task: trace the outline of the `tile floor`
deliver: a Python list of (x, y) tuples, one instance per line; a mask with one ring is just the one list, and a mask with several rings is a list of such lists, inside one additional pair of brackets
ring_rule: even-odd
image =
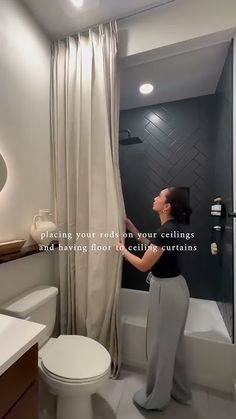
[(141, 371), (137, 371), (129, 369), (122, 369), (118, 380), (110, 380), (97, 394), (93, 396), (93, 402), (95, 411), (97, 416), (101, 416), (105, 419), (140, 419), (144, 418), (175, 419), (236, 419), (236, 405), (230, 395), (210, 390), (203, 389), (198, 387), (193, 387), (193, 401), (191, 406), (186, 406), (171, 400), (170, 404), (165, 412), (146, 412), (135, 407), (132, 402), (132, 397), (135, 391), (141, 388), (145, 381), (145, 373)]

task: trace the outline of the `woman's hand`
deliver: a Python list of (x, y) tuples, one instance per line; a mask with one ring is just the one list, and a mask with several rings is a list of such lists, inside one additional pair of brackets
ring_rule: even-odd
[(118, 241), (117, 241), (114, 246), (115, 250), (120, 252), (121, 253), (126, 249), (124, 244), (122, 242)]
[(122, 256), (125, 256), (125, 258), (128, 253), (129, 255), (129, 251), (128, 251), (123, 243), (119, 241), (118, 240), (114, 246), (115, 250), (120, 252)]

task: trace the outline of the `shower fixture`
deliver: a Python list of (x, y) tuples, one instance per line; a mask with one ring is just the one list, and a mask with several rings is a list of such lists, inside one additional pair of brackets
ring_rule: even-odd
[(131, 137), (131, 131), (129, 129), (119, 130), (119, 134), (122, 133), (127, 133), (127, 138), (121, 139), (119, 139), (119, 144), (124, 145), (130, 145), (140, 143), (142, 143), (142, 140), (138, 137)]

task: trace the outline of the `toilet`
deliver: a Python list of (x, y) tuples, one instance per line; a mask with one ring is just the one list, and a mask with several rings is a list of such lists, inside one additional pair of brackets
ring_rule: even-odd
[(56, 313), (56, 302), (58, 291), (57, 287), (47, 286), (39, 286), (7, 302), (0, 307), (0, 312), (4, 314), (43, 324), (46, 326), (39, 338), (39, 354), (38, 358), (39, 376), (50, 393), (56, 396), (57, 400), (56, 413), (56, 419), (94, 419), (94, 416), (91, 399), (91, 395), (97, 392), (104, 383), (108, 380), (110, 373), (111, 360), (109, 352), (99, 343), (90, 338), (78, 335), (61, 335), (56, 338), (51, 337), (55, 325)]

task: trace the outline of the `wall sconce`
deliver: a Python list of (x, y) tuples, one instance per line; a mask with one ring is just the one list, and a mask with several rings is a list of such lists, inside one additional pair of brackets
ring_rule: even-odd
[(2, 190), (6, 182), (7, 178), (7, 167), (5, 161), (0, 153), (0, 191)]

